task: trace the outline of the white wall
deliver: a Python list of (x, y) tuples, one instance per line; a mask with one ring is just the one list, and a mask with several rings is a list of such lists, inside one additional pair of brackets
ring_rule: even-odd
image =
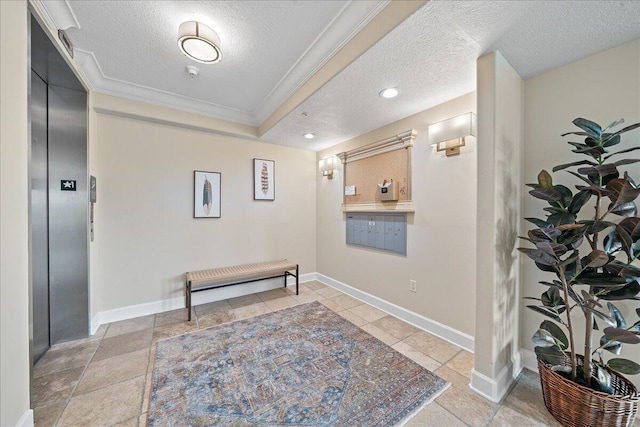
[[(95, 240), (91, 248), (99, 253), (99, 261), (92, 266), (92, 305), (98, 313), (130, 306), (183, 297), (185, 271), (285, 258), (298, 263), (302, 274), (316, 271), (315, 194), (316, 165), (314, 152), (189, 129), (189, 118), (174, 125), (161, 124), (139, 119), (100, 113), (91, 116), (95, 122), (91, 124), (97, 156), (91, 167), (91, 173), (96, 175), (98, 187), (95, 222)], [(221, 172), (222, 191), (221, 204), (221, 218), (193, 219), (193, 170)], [(275, 160), (275, 201), (253, 201), (253, 158)], [(108, 104), (110, 109), (121, 107), (125, 110), (133, 105), (140, 116), (161, 111), (170, 119), (173, 111), (103, 95), (93, 95), (93, 108)], [(251, 292), (252, 286), (232, 287), (239, 293)], [(227, 294), (215, 291), (224, 298)]]
[[(427, 144), (427, 125), (471, 111), (475, 112), (475, 93), (471, 93), (391, 124), (317, 153), (319, 159), (387, 138), (410, 129), (416, 129), (418, 134), (414, 142), (412, 192), (417, 212), (408, 215), (407, 242), (407, 256), (346, 245), (345, 215), (341, 211), (343, 174), (342, 165), (331, 181), (317, 174), (317, 238), (318, 242), (317, 257), (318, 272), (358, 289), (471, 336), (474, 332), (475, 302), (475, 265), (476, 145), (474, 140), (462, 149), (460, 155), (448, 158)], [(417, 280), (417, 294), (409, 291), (409, 279)]]
[[(622, 116), (628, 124), (640, 122), (640, 40), (636, 40), (551, 71), (526, 81), (525, 88), (525, 147), (524, 182), (536, 182), (536, 176), (542, 168), (550, 171), (555, 165), (583, 159), (583, 157), (570, 152), (571, 148), (560, 135), (566, 132), (578, 130), (571, 122), (577, 117), (583, 117), (605, 125)], [(549, 279), (550, 275), (540, 271), (527, 259), (523, 259), (522, 266), (523, 295), (538, 297), (545, 289), (537, 281)], [(533, 349), (530, 339), (543, 319), (526, 308), (523, 312), (521, 332), (524, 349)], [(542, 208), (547, 204), (525, 194), (523, 204), (523, 217), (542, 217)], [(623, 141), (618, 147), (626, 148), (640, 145), (640, 131), (636, 130), (623, 136)], [(576, 180), (565, 171), (552, 174), (555, 182), (575, 188)], [(639, 305), (630, 303), (619, 303), (630, 322), (637, 320), (633, 309)], [(636, 361), (640, 360), (640, 346), (625, 345), (626, 354)], [(640, 167), (637, 163), (619, 168), (631, 172), (637, 182), (640, 175)], [(640, 158), (637, 151), (618, 158)], [(533, 227), (528, 223), (523, 223), (523, 231)], [(582, 343), (582, 332), (576, 338)], [(576, 319), (582, 318), (582, 314), (576, 313)], [(593, 211), (589, 209), (586, 215), (592, 215)], [(573, 141), (582, 141), (574, 136)]]
[(520, 212), (520, 191), (521, 155), (523, 140), (523, 123), (524, 87), (523, 80), (499, 52), (493, 52), (478, 59), (477, 64), (478, 88), (478, 175), (477, 236), (476, 257), (477, 261), (476, 318), (476, 349), (471, 387), (496, 402), (500, 400), (519, 371), (519, 335), (518, 326), (519, 289), (516, 238), (519, 234)]
[(0, 6), (0, 103), (0, 318), (0, 426), (32, 425), (32, 414), (30, 410), (29, 385), (29, 309), (28, 224), (28, 113), (27, 98), (29, 71), (28, 66), (28, 17), (26, 1), (1, 1)]

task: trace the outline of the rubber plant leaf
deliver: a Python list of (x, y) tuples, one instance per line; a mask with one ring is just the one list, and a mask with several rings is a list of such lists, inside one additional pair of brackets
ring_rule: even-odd
[(556, 191), (561, 194), (561, 198), (559, 201), (562, 206), (566, 208), (571, 202), (573, 198), (573, 194), (571, 190), (565, 186), (561, 185), (554, 185), (552, 189)]
[(594, 162), (589, 160), (580, 160), (582, 161), (578, 161), (564, 164), (556, 166), (552, 169), (553, 172), (557, 172), (557, 171), (565, 169), (569, 167), (583, 165), (590, 165), (595, 166), (598, 164)]
[(594, 250), (582, 260), (583, 269), (590, 268), (596, 268), (601, 267), (605, 265), (609, 262), (609, 256), (604, 251), (600, 250)]
[(540, 347), (551, 347), (556, 345), (556, 341), (549, 331), (542, 329), (538, 329), (534, 334), (531, 339), (534, 345)]
[(550, 202), (559, 201), (563, 196), (557, 191), (553, 189), (547, 188), (540, 188), (529, 191), (529, 194), (536, 198)]
[(541, 314), (550, 318), (558, 322), (562, 322), (562, 320), (558, 313), (553, 310), (549, 309), (545, 307), (535, 306), (531, 305), (527, 305), (526, 307)]
[(594, 292), (598, 293), (600, 299), (610, 301), (627, 300), (638, 299), (637, 295), (640, 293), (640, 285), (637, 281), (633, 281), (620, 288), (606, 288), (594, 287)]
[(545, 330), (549, 332), (556, 340), (560, 346), (563, 350), (568, 348), (569, 344), (568, 339), (564, 332), (557, 324), (547, 320), (546, 320), (541, 323), (540, 328), (541, 330)]
[(584, 310), (586, 310), (592, 313), (596, 316), (602, 320), (603, 320), (612, 327), (615, 327), (616, 321), (615, 323), (615, 319), (612, 318), (597, 310), (593, 309), (589, 307), (584, 307)]
[(610, 154), (604, 157), (603, 156), (603, 160), (607, 160), (613, 156), (630, 152), (638, 150), (640, 150), (640, 146), (635, 146), (637, 147), (634, 147), (616, 152)]
[(614, 354), (619, 355), (621, 351), (622, 347), (622, 343), (615, 341), (610, 340), (604, 335), (602, 335), (600, 341), (600, 346), (604, 349)]
[(619, 205), (634, 201), (640, 194), (640, 189), (636, 188), (630, 183), (626, 177), (624, 178), (611, 180), (607, 185), (606, 188), (612, 193), (608, 195), (614, 206), (619, 206)]
[(564, 365), (566, 361), (566, 355), (555, 346), (553, 347), (535, 347), (535, 352), (538, 358), (549, 364), (553, 366)]
[(573, 214), (577, 214), (580, 210), (589, 200), (592, 196), (591, 191), (579, 191), (574, 195), (572, 200), (568, 208), (569, 212)]
[(627, 202), (629, 203), (620, 204), (614, 208), (611, 204), (608, 209), (614, 214), (625, 217), (637, 217), (637, 205), (633, 202)]
[(610, 340), (617, 341), (623, 343), (632, 344), (636, 344), (640, 343), (640, 337), (634, 333), (625, 329), (612, 327), (608, 327), (604, 329), (605, 336)]
[(623, 118), (619, 118), (611, 123), (603, 129), (603, 132), (605, 132), (608, 130), (621, 124), (624, 123), (624, 119)]
[(595, 166), (586, 168), (580, 168), (577, 170), (579, 174), (590, 176), (601, 177), (613, 174), (618, 173), (617, 169), (615, 164), (603, 164)]
[(553, 181), (551, 175), (545, 170), (541, 170), (537, 177), (538, 181), (538, 185), (543, 189), (549, 189), (553, 188)]
[(543, 220), (536, 218), (523, 218), (527, 221), (541, 228), (549, 227), (551, 224)]
[(627, 327), (627, 323), (619, 309), (612, 303), (608, 301), (607, 306), (610, 312), (610, 314), (616, 321), (616, 326), (617, 328), (626, 329)]
[(607, 367), (617, 372), (628, 375), (635, 375), (640, 373), (640, 365), (633, 361), (625, 359), (619, 358), (612, 358), (607, 363)]
[(543, 251), (538, 249), (524, 248), (518, 248), (518, 250), (526, 255), (536, 262), (544, 265), (551, 266), (555, 266), (558, 264), (558, 260)]

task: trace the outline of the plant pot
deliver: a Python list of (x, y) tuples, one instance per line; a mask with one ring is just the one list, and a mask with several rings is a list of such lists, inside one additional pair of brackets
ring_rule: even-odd
[[(599, 426), (632, 426), (638, 409), (638, 393), (636, 388), (629, 380), (617, 373), (606, 368), (612, 378), (612, 384), (615, 394), (600, 392), (576, 383), (552, 370), (550, 365), (538, 359), (538, 366), (545, 405), (554, 418), (565, 426), (582, 426), (586, 427)], [(578, 365), (582, 366), (584, 358), (578, 354)], [(592, 376), (597, 379), (597, 365)], [(564, 365), (570, 365), (568, 357)]]

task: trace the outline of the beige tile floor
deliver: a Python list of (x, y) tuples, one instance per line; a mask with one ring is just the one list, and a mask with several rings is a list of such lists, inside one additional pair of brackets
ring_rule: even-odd
[(203, 305), (195, 306), (193, 322), (186, 322), (186, 310), (182, 309), (104, 325), (90, 338), (52, 347), (35, 366), (33, 388), (36, 426), (144, 426), (151, 384), (155, 344), (158, 340), (226, 322), (257, 315), (303, 303), (317, 300), (403, 354), (450, 382), (452, 386), (437, 399), (409, 421), (408, 426), (530, 426), (559, 425), (547, 412), (542, 401), (538, 375), (525, 370), (502, 403), (496, 404), (484, 399), (469, 389), (470, 372), (473, 364), (473, 355), (356, 299), (318, 282), (308, 282), (300, 285), (300, 296), (290, 289), (278, 289)]

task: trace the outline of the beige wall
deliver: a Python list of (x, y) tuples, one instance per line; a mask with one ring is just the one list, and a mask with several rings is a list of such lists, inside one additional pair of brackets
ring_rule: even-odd
[(478, 93), (478, 134), (477, 221), (478, 233), (476, 250), (477, 264), (476, 315), (475, 332), (476, 342), (472, 388), (498, 402), (506, 391), (518, 369), (519, 342), (518, 323), (519, 292), (517, 256), (515, 249), (520, 220), (520, 191), (521, 152), (523, 141), (523, 109), (524, 84), (522, 79), (499, 52), (493, 52), (477, 59)]
[[(185, 271), (284, 258), (299, 263), (302, 274), (316, 271), (315, 194), (316, 165), (314, 152), (188, 129), (190, 117), (174, 125), (159, 124), (144, 120), (99, 113), (90, 115), (93, 120), (91, 134), (96, 140), (92, 144), (98, 155), (92, 154), (91, 173), (97, 175), (98, 191), (96, 210), (95, 239), (91, 251), (99, 253), (99, 262), (92, 264), (92, 307), (101, 312), (141, 304), (182, 297)], [(222, 191), (220, 219), (193, 219), (193, 174), (194, 170), (221, 172)], [(253, 158), (275, 160), (275, 201), (253, 201)], [(171, 118), (173, 112), (169, 109), (147, 108), (146, 104), (95, 94), (92, 100), (94, 108), (104, 104), (125, 110), (135, 104), (137, 114), (143, 116), (149, 111)], [(251, 286), (234, 287), (240, 293), (250, 292)]]
[[(475, 291), (475, 265), (476, 145), (472, 140), (458, 156), (447, 158), (427, 144), (427, 129), (430, 124), (471, 111), (475, 112), (475, 93), (471, 93), (342, 143), (318, 153), (318, 159), (387, 138), (410, 129), (416, 129), (418, 133), (413, 150), (413, 183), (412, 192), (417, 212), (408, 215), (407, 242), (407, 256), (346, 245), (345, 217), (340, 208), (343, 188), (342, 165), (331, 181), (317, 174), (317, 272), (469, 335), (474, 335)], [(417, 281), (417, 294), (409, 291), (410, 279)]]
[[(546, 73), (526, 81), (525, 148), (524, 182), (535, 182), (537, 174), (544, 168), (550, 172), (554, 165), (583, 159), (570, 152), (571, 148), (560, 134), (578, 129), (570, 122), (577, 117), (584, 117), (605, 125), (622, 116), (628, 125), (640, 121), (640, 40), (636, 40)], [(528, 260), (522, 260), (523, 295), (538, 297), (545, 290), (537, 281), (548, 279), (549, 275), (540, 271)], [(532, 350), (531, 337), (543, 318), (527, 309), (523, 311), (521, 332), (523, 347)], [(523, 216), (541, 217), (541, 210), (546, 204), (525, 194), (523, 205)], [(622, 147), (640, 146), (640, 130), (623, 135)], [(554, 181), (574, 188), (577, 181), (565, 171), (553, 174)], [(629, 322), (637, 320), (633, 309), (638, 304), (620, 303)], [(627, 345), (624, 350), (638, 362), (640, 358), (640, 346)], [(640, 176), (640, 167), (637, 163), (620, 168), (630, 171), (636, 179)], [(638, 151), (619, 157), (640, 158)], [(523, 230), (531, 229), (530, 223), (523, 223)], [(582, 332), (577, 338), (582, 342)], [(593, 214), (590, 209), (585, 215)], [(583, 317), (577, 312), (576, 316)]]
[(19, 421), (27, 425), (31, 420), (29, 410), (29, 311), (28, 224), (28, 118), (27, 97), (29, 73), (27, 51), (28, 17), (26, 1), (1, 1), (0, 6), (0, 202), (0, 382), (0, 426), (15, 426)]

